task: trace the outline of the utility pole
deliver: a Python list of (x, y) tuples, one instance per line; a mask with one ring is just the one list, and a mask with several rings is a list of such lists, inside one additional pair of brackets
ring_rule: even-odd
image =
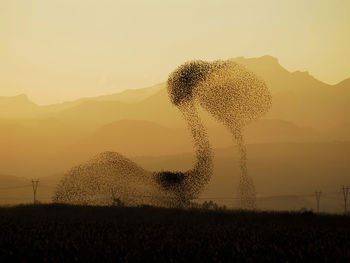
[(34, 197), (34, 206), (36, 203), (36, 194), (38, 186), (39, 180), (32, 180), (33, 193)]
[(349, 188), (349, 186), (345, 187), (343, 184), (342, 191), (343, 189), (344, 201), (344, 214), (347, 215), (347, 199), (350, 186)]
[(322, 193), (321, 191), (317, 191), (315, 192), (317, 204), (317, 213), (319, 213), (319, 206), (320, 200)]

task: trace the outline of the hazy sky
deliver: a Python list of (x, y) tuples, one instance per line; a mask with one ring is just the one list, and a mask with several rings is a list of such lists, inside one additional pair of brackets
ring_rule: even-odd
[(282, 66), (292, 71), (297, 70), (308, 71), (317, 78), (332, 85), (350, 76), (350, 1), (346, 0), (211, 0), (179, 0), (169, 1), (163, 0), (125, 1), (109, 0), (0, 0), (0, 95), (14, 95), (25, 92), (34, 101), (40, 104), (64, 101), (86, 96), (113, 93), (128, 88), (139, 88), (165, 81), (169, 72), (184, 61), (192, 59), (225, 59), (238, 56), (255, 57), (268, 54), (278, 58)]

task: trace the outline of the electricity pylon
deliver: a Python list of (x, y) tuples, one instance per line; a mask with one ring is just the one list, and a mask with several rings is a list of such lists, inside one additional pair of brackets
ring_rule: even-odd
[(347, 215), (347, 199), (349, 190), (349, 186), (345, 187), (343, 184), (342, 191), (343, 189), (344, 201), (344, 214)]
[(319, 206), (320, 200), (322, 193), (320, 190), (319, 192), (317, 191), (315, 192), (317, 204), (317, 213), (319, 213)]
[(34, 201), (33, 203), (35, 206), (36, 202), (36, 194), (38, 186), (39, 180), (32, 180), (32, 185), (33, 189)]

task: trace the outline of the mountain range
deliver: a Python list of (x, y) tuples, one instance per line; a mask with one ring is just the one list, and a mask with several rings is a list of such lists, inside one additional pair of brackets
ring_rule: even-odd
[[(106, 150), (119, 152), (131, 158), (135, 158), (141, 162), (144, 157), (148, 166), (155, 159), (162, 160), (168, 156), (180, 156), (187, 152), (192, 152), (192, 140), (180, 112), (169, 101), (165, 83), (160, 83), (151, 87), (124, 91), (120, 93), (82, 99), (51, 105), (36, 105), (24, 94), (11, 97), (0, 97), (0, 179), (5, 187), (11, 175), (18, 176), (16, 180), (27, 180), (33, 177), (49, 178), (54, 175), (58, 178), (71, 167), (90, 158), (96, 154)], [(271, 145), (278, 145), (287, 149), (290, 145), (303, 145), (300, 150), (306, 152), (316, 147), (320, 143), (333, 144), (332, 150), (334, 155), (346, 148), (350, 139), (350, 122), (349, 118), (350, 108), (350, 78), (335, 85), (330, 85), (316, 79), (306, 72), (290, 72), (281, 66), (276, 58), (269, 56), (256, 58), (246, 58), (240, 57), (231, 59), (244, 65), (265, 80), (273, 95), (273, 106), (264, 118), (247, 126), (244, 132), (247, 144), (258, 145), (265, 154), (269, 154)], [(234, 146), (231, 135), (204, 110), (199, 111), (207, 127), (212, 146), (217, 151)], [(341, 167), (329, 158), (328, 166), (333, 167), (335, 173), (342, 173), (350, 172), (350, 168), (342, 163)], [(310, 174), (318, 172), (315, 161), (310, 169), (305, 163), (303, 169), (310, 170)], [(289, 172), (290, 167), (284, 167), (280, 161), (278, 173)], [(177, 163), (181, 168), (186, 158), (177, 157)], [(232, 169), (227, 167), (217, 173), (225, 174)], [(293, 160), (300, 160), (296, 154), (290, 157)], [(164, 165), (170, 165), (165, 160)], [(6, 179), (1, 174), (6, 175)]]
[[(272, 119), (280, 119), (293, 122), (298, 125), (312, 126), (325, 131), (337, 132), (338, 128), (349, 125), (348, 116), (350, 108), (348, 101), (350, 96), (350, 78), (335, 85), (329, 85), (316, 79), (306, 72), (289, 72), (279, 64), (276, 58), (268, 56), (257, 58), (248, 58), (239, 57), (232, 60), (245, 65), (264, 79), (268, 85), (273, 95), (273, 104), (272, 108), (265, 118)], [(178, 111), (170, 105), (165, 88), (165, 83), (161, 83), (152, 87), (135, 90), (127, 90), (120, 93), (96, 97), (86, 98), (58, 104), (41, 106), (37, 105), (30, 101), (26, 95), (21, 95), (13, 97), (0, 97), (0, 118), (4, 119), (13, 118), (19, 119), (26, 118), (54, 118), (58, 120), (75, 122), (79, 121), (87, 125), (101, 125), (112, 121), (124, 119), (147, 120), (161, 123), (182, 125), (182, 121)], [(339, 131), (338, 136), (346, 135)]]
[[(350, 168), (349, 158), (350, 154), (350, 142), (325, 142), (319, 143), (315, 142), (293, 143), (283, 143), (248, 144), (247, 150), (249, 154), (248, 167), (249, 174), (253, 177), (257, 192), (259, 209), (286, 210), (315, 209), (315, 200), (314, 191), (322, 191), (321, 211), (342, 213), (343, 209), (343, 198), (341, 190), (342, 185), (350, 184), (349, 172)], [(234, 200), (236, 196), (239, 177), (238, 156), (236, 147), (227, 147), (214, 150), (214, 174), (209, 184), (198, 201), (213, 200), (220, 204), (225, 204), (231, 207), (237, 205)], [(178, 154), (155, 156), (138, 156), (132, 157), (130, 159), (148, 171), (171, 170), (186, 170), (191, 169), (194, 159), (192, 152)], [(31, 179), (22, 177), (0, 175), (0, 204), (28, 203), (32, 202), (33, 195), (31, 183)], [(57, 184), (61, 178), (61, 174), (54, 175), (40, 178), (37, 195), (37, 199), (42, 202), (50, 202)]]

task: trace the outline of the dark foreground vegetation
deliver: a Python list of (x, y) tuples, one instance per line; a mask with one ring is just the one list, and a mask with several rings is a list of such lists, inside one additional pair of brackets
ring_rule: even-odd
[(0, 262), (34, 262), (38, 261), (57, 262), (68, 262), (73, 261), (90, 262), (94, 261), (103, 262), (231, 262), (237, 261), (252, 262), (280, 261), (285, 262), (297, 262), (350, 261), (350, 218), (342, 216), (328, 215), (316, 215), (310, 212), (298, 213), (248, 212), (241, 211), (160, 209), (148, 207), (136, 208), (114, 207), (91, 207), (52, 205), (40, 205), (36, 206), (0, 207)]

